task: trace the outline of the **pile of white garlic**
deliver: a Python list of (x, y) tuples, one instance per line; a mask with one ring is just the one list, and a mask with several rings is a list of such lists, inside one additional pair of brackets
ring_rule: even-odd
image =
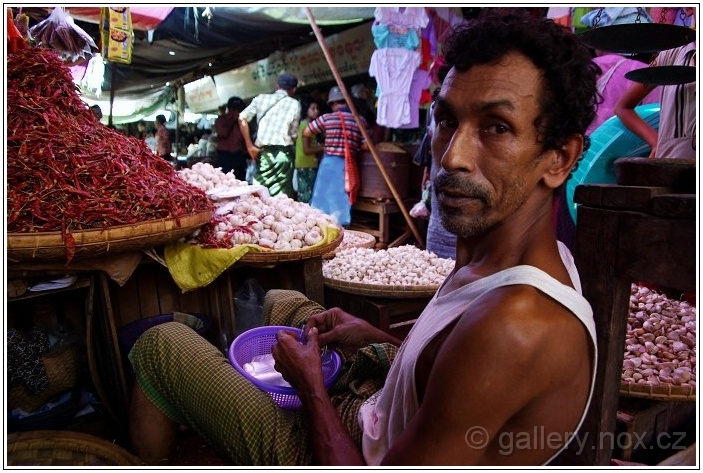
[(405, 245), (376, 251), (371, 248), (348, 248), (337, 252), (334, 258), (324, 261), (322, 271), (324, 277), (335, 280), (368, 284), (403, 286), (439, 286), (453, 269), (455, 260), (440, 258), (433, 253), (423, 250), (411, 245)]
[[(284, 251), (304, 249), (316, 245), (324, 239), (325, 231), (329, 226), (338, 226), (332, 217), (312, 207), (306, 203), (298, 202), (284, 195), (271, 196), (244, 193), (243, 195), (228, 200), (226, 206), (219, 207), (209, 223), (201, 227), (182, 241), (208, 248), (230, 248), (244, 244), (254, 244), (273, 250)], [(231, 171), (225, 174), (222, 170), (207, 163), (198, 162), (189, 168), (178, 171), (181, 177), (191, 184), (207, 192), (216, 189), (225, 190), (248, 185), (246, 181), (239, 181)]]
[(662, 294), (643, 286), (632, 284), (623, 366), (622, 382), (657, 386), (663, 384), (669, 384), (677, 386), (696, 386), (696, 308), (685, 301), (673, 300)]
[(242, 196), (235, 200), (229, 213), (222, 215), (215, 215), (210, 222), (197, 230), (187, 238), (186, 242), (209, 248), (230, 248), (243, 244), (254, 244), (267, 248), (282, 251), (298, 250), (313, 246), (321, 242), (328, 227), (336, 226), (332, 217), (327, 215), (305, 203), (295, 201), (284, 195), (261, 197), (249, 194)]
[(241, 181), (237, 179), (232, 171), (224, 174), (220, 167), (213, 167), (210, 163), (199, 162), (194, 164), (189, 168), (185, 168), (177, 171), (180, 177), (190, 184), (206, 192), (218, 188), (231, 188), (248, 185), (247, 181)]

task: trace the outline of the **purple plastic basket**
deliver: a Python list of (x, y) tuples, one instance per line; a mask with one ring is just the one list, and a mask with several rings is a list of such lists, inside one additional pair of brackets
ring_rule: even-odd
[[(270, 384), (254, 377), (244, 369), (243, 365), (252, 361), (255, 356), (270, 354), (272, 346), (277, 342), (276, 333), (281, 330), (293, 331), (298, 337), (302, 334), (302, 330), (294, 327), (282, 326), (264, 326), (251, 329), (241, 334), (231, 343), (228, 353), (229, 361), (238, 372), (258, 388), (270, 395), (273, 400), (283, 409), (294, 410), (301, 407), (301, 402), (294, 388)], [(323, 356), (323, 366), (324, 384), (327, 389), (335, 382), (341, 371), (342, 365), (342, 359), (337, 351), (328, 349)]]

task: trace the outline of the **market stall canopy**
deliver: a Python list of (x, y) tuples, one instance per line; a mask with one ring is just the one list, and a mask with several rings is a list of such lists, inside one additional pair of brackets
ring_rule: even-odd
[[(130, 8), (132, 25), (135, 30), (141, 30), (146, 31), (155, 29), (171, 12), (175, 8), (171, 7), (139, 7), (135, 6)], [(74, 19), (94, 23), (98, 23), (101, 15), (101, 7), (78, 7), (70, 6), (65, 8)]]
[[(107, 64), (103, 91), (113, 90), (120, 99), (138, 100), (144, 96), (153, 96), (154, 92), (167, 89), (166, 83), (186, 83), (242, 66), (266, 57), (277, 51), (286, 51), (301, 45), (316, 41), (301, 7), (132, 7), (135, 26), (134, 44), (131, 64)], [(326, 34), (341, 32), (373, 17), (375, 7), (314, 7), (313, 11)], [(100, 8), (85, 8), (69, 7), (69, 13), (77, 19), (89, 22), (85, 29), (97, 39), (99, 15), (94, 12)], [(84, 90), (85, 98), (94, 100), (99, 98)], [(116, 69), (113, 82), (112, 66)], [(153, 24), (153, 30), (143, 30)]]

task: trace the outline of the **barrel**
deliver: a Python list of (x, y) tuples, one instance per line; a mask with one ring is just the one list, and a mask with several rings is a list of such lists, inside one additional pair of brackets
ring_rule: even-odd
[[(410, 155), (401, 147), (392, 143), (385, 142), (373, 145), (385, 172), (400, 198), (406, 198), (408, 195)], [(371, 152), (366, 150), (359, 155), (360, 189), (358, 193), (359, 197), (378, 199), (395, 198), (392, 193)]]

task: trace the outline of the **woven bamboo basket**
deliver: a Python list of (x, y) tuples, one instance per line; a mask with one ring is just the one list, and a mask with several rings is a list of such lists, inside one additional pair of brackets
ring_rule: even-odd
[[(167, 218), (134, 224), (72, 232), (75, 242), (74, 260), (109, 253), (119, 253), (149, 248), (167, 243), (188, 235), (211, 219), (211, 211), (207, 211), (196, 214), (181, 216), (178, 221), (174, 218)], [(34, 233), (7, 233), (7, 258), (15, 262), (26, 261), (47, 261), (66, 260), (67, 256), (65, 243), (60, 232), (38, 232)]]
[(352, 294), (386, 298), (424, 298), (433, 296), (439, 287), (439, 285), (391, 285), (369, 284), (359, 283), (332, 279), (324, 277), (324, 284), (329, 287), (336, 290)]
[(345, 229), (344, 232), (344, 237), (340, 245), (334, 250), (323, 255), (323, 259), (331, 259), (340, 251), (349, 248), (374, 248), (376, 244), (376, 237), (365, 232)]
[(670, 401), (696, 401), (696, 388), (693, 386), (678, 386), (670, 384), (661, 384), (656, 386), (641, 384), (621, 382), (620, 391), (621, 395), (629, 397), (643, 398), (655, 400)]
[(250, 251), (237, 261), (236, 265), (242, 263), (249, 264), (258, 264), (267, 265), (307, 259), (323, 255), (335, 250), (339, 246), (343, 240), (344, 230), (340, 230), (336, 238), (326, 245), (321, 246), (288, 251)]
[(88, 434), (78, 432), (51, 430), (35, 430), (37, 431), (20, 432), (7, 435), (7, 466), (142, 466), (144, 462), (118, 445)]
[(27, 412), (33, 412), (57, 395), (73, 388), (77, 384), (81, 369), (80, 364), (80, 356), (78, 346), (74, 344), (60, 345), (53, 348), (42, 357), (42, 362), (46, 371), (49, 383), (40, 393), (32, 395), (22, 386), (14, 386), (8, 389), (8, 408), (20, 408)]

